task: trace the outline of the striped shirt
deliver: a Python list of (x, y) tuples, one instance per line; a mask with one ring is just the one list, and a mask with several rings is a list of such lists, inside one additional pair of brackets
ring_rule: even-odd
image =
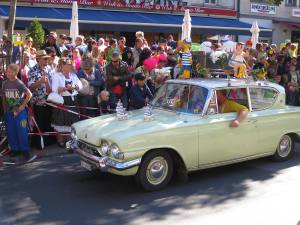
[(192, 59), (192, 54), (189, 52), (186, 52), (182, 53), (182, 65), (185, 66), (190, 66), (191, 64), (190, 60)]

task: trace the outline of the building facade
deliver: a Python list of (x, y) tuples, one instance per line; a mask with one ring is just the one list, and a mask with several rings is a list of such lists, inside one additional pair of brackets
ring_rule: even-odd
[[(272, 38), (262, 38), (262, 40), (272, 42), (278, 44), (285, 42), (286, 40), (290, 40), (294, 42), (300, 42), (300, 0), (284, 0), (280, 6), (269, 5), (267, 0), (241, 0), (239, 6), (240, 9), (239, 12), (240, 21), (248, 23), (252, 23), (254, 20), (258, 21), (259, 26), (270, 29), (272, 29), (273, 33)], [(244, 40), (250, 37), (249, 36), (240, 36), (240, 40)]]

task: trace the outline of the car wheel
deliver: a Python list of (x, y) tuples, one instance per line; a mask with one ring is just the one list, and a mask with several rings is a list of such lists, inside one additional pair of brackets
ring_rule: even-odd
[(283, 135), (280, 140), (273, 158), (277, 161), (283, 161), (287, 160), (291, 157), (294, 152), (294, 142), (291, 136), (289, 135)]
[(136, 176), (137, 183), (141, 185), (144, 190), (149, 191), (155, 191), (163, 188), (170, 182), (173, 172), (173, 161), (171, 157), (167, 152), (163, 151), (155, 151), (147, 154), (143, 160)]

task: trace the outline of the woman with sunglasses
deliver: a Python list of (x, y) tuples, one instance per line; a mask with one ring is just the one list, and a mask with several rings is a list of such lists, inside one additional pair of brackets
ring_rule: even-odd
[[(52, 91), (58, 93), (63, 97), (65, 106), (71, 106), (69, 109), (76, 111), (78, 91), (82, 86), (81, 82), (75, 73), (73, 73), (73, 68), (71, 59), (67, 58), (61, 58), (58, 63), (57, 72), (53, 77), (52, 82)], [(62, 133), (67, 132), (71, 132), (71, 125), (79, 120), (78, 116), (69, 112), (64, 111), (60, 109), (56, 109), (54, 108), (52, 112), (52, 126), (57, 132)], [(64, 136), (58, 134), (57, 139), (59, 147), (64, 147), (66, 141)]]

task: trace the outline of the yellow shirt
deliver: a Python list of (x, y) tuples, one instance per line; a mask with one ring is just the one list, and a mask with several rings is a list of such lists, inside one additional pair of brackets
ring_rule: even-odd
[(230, 100), (225, 100), (225, 101), (220, 107), (220, 112), (223, 113), (237, 112), (244, 111), (248, 111), (248, 108), (242, 105), (237, 103), (237, 102)]

